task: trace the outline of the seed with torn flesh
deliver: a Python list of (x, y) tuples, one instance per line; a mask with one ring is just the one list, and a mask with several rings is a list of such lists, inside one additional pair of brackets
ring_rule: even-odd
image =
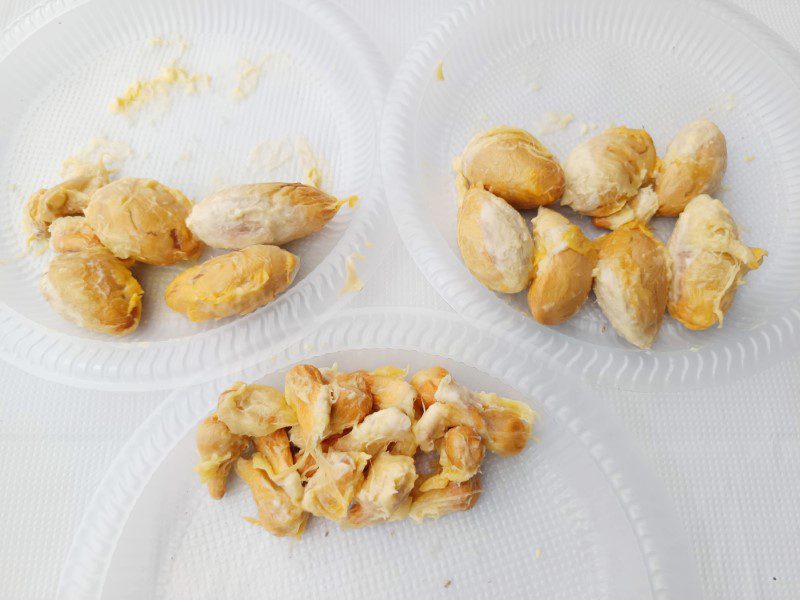
[(423, 492), (434, 489), (446, 487), (450, 482), (460, 483), (467, 481), (477, 474), (485, 454), (485, 446), (480, 435), (468, 426), (457, 426), (448, 430), (443, 437), (439, 450), (441, 471), (424, 482), (419, 489)]
[(95, 192), (85, 210), (87, 221), (103, 244), (116, 256), (123, 259), (132, 258), (140, 262), (157, 265), (170, 265), (178, 262), (197, 258), (202, 250), (202, 243), (196, 239), (186, 226), (185, 220), (191, 209), (191, 204), (182, 193), (153, 180), (127, 177), (106, 185)]
[(297, 418), (293, 410), (289, 407), (283, 394), (278, 390), (269, 386), (236, 382), (219, 396), (217, 410), (219, 417), (229, 428), (233, 433), (250, 436), (266, 436), (277, 430), (292, 426), (297, 424)]
[(364, 482), (356, 495), (355, 502), (348, 512), (347, 525), (354, 527), (360, 527), (390, 520), (407, 502), (417, 477), (413, 458), (382, 452), (375, 456), (370, 463), (369, 470)]
[(234, 463), (248, 447), (250, 441), (244, 436), (233, 434), (216, 414), (212, 414), (201, 423), (196, 433), (196, 444), (200, 462), (196, 465), (195, 470), (199, 475), (202, 482), (206, 484), (211, 498), (220, 499), (225, 493), (227, 476)]
[(669, 311), (671, 315), (689, 329), (697, 330), (707, 328), (717, 323), (721, 326), (725, 314), (732, 304), (736, 291), (741, 284), (746, 273), (759, 267), (766, 252), (758, 248), (750, 248), (740, 241), (738, 228), (728, 211), (721, 202), (706, 195), (700, 195), (690, 201), (679, 217), (667, 246), (673, 270), (669, 293)]
[(419, 523), (427, 518), (437, 518), (450, 513), (470, 510), (476, 503), (482, 491), (480, 477), (478, 475), (463, 483), (452, 482), (443, 488), (426, 491), (415, 495), (408, 516)]
[(301, 506), (307, 511), (317, 516), (327, 518), (334, 521), (342, 521), (346, 519), (348, 511), (364, 479), (364, 471), (370, 458), (369, 455), (359, 452), (341, 452), (333, 450), (317, 456), (318, 467), (307, 483)]
[(40, 280), (40, 288), (46, 300), (63, 318), (84, 328), (102, 333), (121, 336), (130, 334), (138, 327), (141, 315), (141, 301), (143, 290), (128, 268), (105, 248), (95, 247), (84, 250), (55, 255)]
[(330, 434), (330, 427), (331, 409), (334, 399), (334, 393), (333, 386), (327, 383), (321, 372), (312, 365), (298, 365), (289, 370), (285, 379), (285, 395), (288, 404), (296, 413), (301, 433), (303, 448), (310, 448), (314, 447)]
[(434, 443), (443, 437), (448, 429), (461, 425), (467, 426), (478, 432), (484, 432), (486, 427), (483, 417), (478, 409), (471, 406), (466, 408), (455, 404), (437, 402), (428, 408), (418, 421), (413, 426), (413, 431), (420, 449), (424, 452), (431, 452), (434, 448)]
[(365, 376), (357, 371), (353, 373), (338, 373), (331, 382), (334, 396), (332, 405), (329, 430), (331, 434), (339, 434), (357, 425), (372, 411), (373, 399)]
[(82, 215), (92, 196), (97, 190), (109, 183), (109, 173), (101, 162), (77, 176), (48, 189), (40, 189), (32, 195), (27, 202), (24, 209), (24, 223), (26, 229), (31, 236), (40, 238), (47, 236), (50, 225), (63, 216)]
[(302, 500), (303, 494), (302, 478), (295, 466), (288, 436), (285, 429), (279, 429), (265, 436), (254, 437), (252, 441), (257, 452), (253, 456), (253, 466), (264, 471), (274, 483), (281, 487), (295, 505), (299, 506)]
[(442, 379), (450, 374), (447, 370), (439, 366), (435, 366), (420, 371), (414, 374), (410, 381), (411, 385), (415, 388), (424, 407), (427, 408), (435, 402), (435, 394)]
[(483, 406), (482, 414), (486, 424), (485, 444), (490, 451), (501, 456), (512, 456), (522, 451), (531, 437), (532, 428), (537, 418), (536, 412), (525, 403), (504, 398), (493, 393), (479, 392), (478, 396)]
[(394, 442), (406, 440), (411, 429), (411, 421), (409, 417), (396, 407), (390, 407), (373, 413), (368, 416), (360, 423), (353, 427), (349, 433), (336, 441), (334, 445), (335, 450), (350, 451), (364, 452), (370, 455), (374, 455), (384, 450)]
[(619, 211), (630, 200), (637, 195), (639, 189), (651, 181), (657, 161), (653, 140), (645, 130), (636, 130), (623, 127), (610, 128), (598, 135), (577, 145), (564, 161), (565, 187), (562, 203), (583, 214), (595, 217), (604, 217)]
[(236, 462), (236, 471), (238, 476), (245, 481), (250, 489), (258, 510), (258, 519), (247, 518), (247, 520), (262, 527), (272, 534), (278, 536), (289, 536), (299, 538), (304, 530), (309, 514), (296, 505), (286, 493), (274, 482), (270, 478), (264, 470), (259, 469), (254, 466), (254, 460), (239, 458)]

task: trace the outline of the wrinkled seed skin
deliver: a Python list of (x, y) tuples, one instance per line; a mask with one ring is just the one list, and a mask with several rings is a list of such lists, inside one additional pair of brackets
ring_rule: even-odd
[(109, 173), (101, 163), (82, 174), (62, 182), (48, 189), (40, 189), (31, 196), (25, 205), (24, 216), (26, 223), (32, 234), (38, 237), (46, 235), (51, 224), (59, 218), (67, 216), (82, 215), (89, 202), (92, 195), (99, 189), (108, 184), (109, 180)]
[(330, 421), (330, 433), (335, 434), (341, 433), (359, 423), (373, 410), (373, 398), (368, 385), (366, 377), (359, 372), (353, 373), (341, 373), (336, 376), (334, 389), (336, 396), (331, 410)]
[(247, 448), (249, 444), (249, 439), (232, 433), (218, 417), (215, 412), (204, 420), (197, 429), (195, 438), (197, 451), (200, 459), (200, 463), (210, 462), (213, 466), (212, 471), (205, 474), (205, 480), (210, 496), (215, 499), (220, 499), (225, 495), (228, 475), (235, 461)]
[(445, 488), (431, 490), (413, 495), (413, 501), (408, 516), (419, 523), (426, 518), (437, 518), (454, 512), (467, 511), (474, 507), (482, 491), (480, 475), (476, 475), (468, 481), (461, 483), (450, 482)]
[(55, 255), (41, 279), (40, 287), (49, 304), (65, 319), (92, 331), (120, 336), (132, 333), (138, 326), (141, 314), (142, 288), (125, 265), (105, 248), (97, 247), (85, 250)]
[(95, 247), (103, 247), (102, 244), (86, 221), (86, 218), (81, 216), (66, 216), (55, 220), (51, 225), (49, 229), (50, 235), (50, 246), (53, 251), (59, 253), (71, 252), (89, 249)]
[(342, 204), (338, 199), (311, 186), (298, 183), (285, 183), (275, 182), (233, 186), (215, 192), (193, 207), (186, 223), (197, 237), (211, 247), (227, 249), (241, 249), (251, 245), (261, 244), (281, 246), (291, 241), (305, 237), (318, 231), (335, 216)]
[(192, 206), (182, 193), (152, 180), (127, 177), (113, 182), (95, 192), (85, 212), (89, 224), (103, 244), (119, 258), (132, 258), (140, 262), (157, 265), (171, 265), (183, 260), (195, 259), (202, 250), (202, 244), (186, 226), (185, 220)]
[(688, 329), (701, 330), (716, 324), (722, 325), (725, 314), (732, 304), (735, 294), (745, 275), (751, 270), (758, 269), (767, 251), (757, 248), (750, 248), (740, 240), (739, 229), (727, 209), (721, 202), (706, 195), (700, 195), (691, 200), (679, 217), (667, 245), (672, 265), (672, 274), (668, 308), (671, 315)]
[(706, 120), (699, 120), (688, 124), (680, 130), (670, 144), (656, 174), (655, 187), (659, 202), (657, 216), (678, 216), (690, 201), (700, 194), (713, 194), (719, 187), (727, 167), (727, 150), (725, 137), (715, 124)]
[(485, 447), (481, 438), (473, 429), (465, 426), (457, 426), (448, 430), (445, 434), (440, 452), (441, 456), (446, 456), (452, 469), (460, 475), (457, 481), (465, 481), (476, 474), (485, 455)]
[(550, 204), (562, 196), (564, 185), (564, 174), (557, 160), (542, 143), (526, 131), (509, 127), (498, 127), (478, 134), (469, 141), (457, 163), (459, 172), (467, 181), (470, 186), (482, 187), (505, 200), (515, 208), (522, 210)]
[(304, 529), (309, 515), (293, 503), (285, 491), (275, 484), (265, 472), (253, 466), (253, 461), (240, 457), (235, 464), (236, 473), (249, 487), (258, 510), (258, 518), (252, 520), (273, 535), (280, 537), (300, 537)]
[(450, 373), (441, 366), (435, 366), (417, 372), (411, 377), (410, 382), (417, 392), (424, 409), (430, 407), (435, 401), (435, 393), (442, 379)]
[(621, 210), (628, 201), (635, 197), (641, 187), (647, 185), (652, 178), (658, 161), (652, 139), (645, 130), (635, 130), (623, 127), (615, 127), (577, 145), (564, 161), (565, 187), (562, 203), (571, 207), (577, 212), (594, 217), (604, 217)]

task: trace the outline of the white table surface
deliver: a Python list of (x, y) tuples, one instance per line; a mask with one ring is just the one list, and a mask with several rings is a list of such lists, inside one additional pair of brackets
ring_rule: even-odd
[[(597, 398), (622, 418), (645, 459), (666, 484), (697, 559), (707, 599), (800, 598), (800, 358), (792, 358), (747, 380), (720, 387), (673, 394), (632, 393), (610, 388), (596, 388)], [(96, 485), (116, 451), (167, 393), (103, 393), (66, 387), (38, 380), (0, 361), (0, 598), (52, 598), (73, 532)], [(343, 7), (369, 32), (393, 70), (415, 39), (458, 2), (454, 0), (411, 0), (392, 2), (369, 0), (338, 0)], [(415, 306), (451, 310), (421, 276), (396, 234), (387, 243), (385, 261), (394, 276), (390, 280), (368, 281), (365, 289), (353, 298), (350, 306)], [(800, 49), (800, 0), (734, 0), (793, 44)], [(37, 0), (0, 0), (0, 30), (35, 4)]]

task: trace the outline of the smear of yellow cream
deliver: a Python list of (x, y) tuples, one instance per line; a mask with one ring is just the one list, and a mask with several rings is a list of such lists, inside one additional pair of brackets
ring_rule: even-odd
[(437, 66), (435, 73), (436, 79), (439, 81), (444, 81), (443, 65), (443, 61), (440, 61)]
[(306, 184), (322, 189), (325, 173), (329, 171), (325, 163), (315, 152), (307, 140), (300, 136), (289, 137), (266, 141), (257, 145), (251, 150), (249, 159), (251, 170), (257, 175), (265, 170), (270, 176), (274, 176), (279, 169), (286, 168), (288, 172), (281, 172), (276, 175), (285, 179), (299, 180)]
[(552, 133), (556, 131), (563, 130), (575, 119), (574, 115), (565, 113), (552, 112), (548, 112), (543, 115), (543, 124), (540, 129), (541, 133)]
[(410, 370), (410, 364), (404, 368), (399, 367), (395, 365), (384, 365), (373, 370), (371, 373), (376, 376), (386, 377), (396, 379), (404, 379), (408, 374)]
[(317, 166), (313, 166), (308, 168), (303, 183), (320, 189), (322, 182), (322, 176), (320, 171)]
[(173, 47), (177, 49), (178, 53), (175, 60), (180, 60), (186, 52), (190, 46), (189, 42), (182, 37), (178, 37), (175, 39), (171, 39), (160, 36), (149, 37), (146, 43), (148, 47), (157, 48), (162, 48)]
[(130, 84), (123, 94), (112, 101), (109, 106), (109, 110), (113, 113), (129, 113), (137, 110), (156, 99), (161, 98), (168, 98), (172, 89), (182, 89), (187, 94), (193, 94), (197, 92), (199, 86), (209, 86), (211, 78), (207, 75), (191, 74), (175, 62), (162, 68), (158, 76), (145, 80), (137, 80)]
[(345, 259), (346, 280), (344, 285), (340, 292), (340, 295), (349, 292), (357, 292), (363, 289), (364, 285), (357, 272), (355, 261), (358, 260), (363, 260), (364, 256), (358, 253), (353, 253)]
[(88, 170), (95, 168), (98, 163), (102, 162), (106, 169), (112, 172), (118, 171), (133, 154), (131, 147), (123, 142), (113, 141), (103, 136), (97, 136), (92, 138), (83, 146), (62, 161), (61, 170), (61, 175), (64, 179), (68, 179), (80, 176)]
[(236, 84), (232, 92), (233, 99), (241, 100), (251, 95), (258, 86), (260, 79), (264, 60), (254, 63), (245, 59), (240, 62), (240, 69), (236, 76)]

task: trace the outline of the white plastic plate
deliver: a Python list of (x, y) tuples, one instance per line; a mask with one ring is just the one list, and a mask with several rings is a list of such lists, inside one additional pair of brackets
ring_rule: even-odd
[[(346, 258), (357, 251), (365, 257), (356, 263), (362, 279), (367, 278), (377, 259), (382, 230), (390, 226), (384, 214), (377, 163), (378, 121), (385, 88), (386, 68), (365, 33), (330, 2), (267, 0), (175, 0), (109, 1), (53, 0), (32, 10), (0, 35), (0, 201), (6, 217), (0, 225), (0, 355), (27, 371), (62, 383), (118, 390), (161, 389), (205, 380), (244, 366), (256, 350), (283, 345), (313, 325), (315, 319), (345, 302), (353, 294), (342, 295)], [(116, 158), (128, 147), (130, 158), (117, 161), (118, 175), (153, 177), (197, 200), (219, 186), (257, 181), (302, 180), (310, 163), (306, 146), (322, 169), (322, 188), (338, 196), (359, 195), (355, 208), (345, 207), (321, 232), (286, 246), (300, 257), (301, 268), (293, 286), (279, 300), (244, 317), (194, 324), (165, 306), (162, 293), (169, 281), (189, 263), (160, 268), (137, 265), (134, 272), (145, 288), (143, 320), (134, 335), (121, 339), (90, 333), (61, 319), (39, 294), (38, 279), (52, 254), (25, 250), (20, 210), (29, 193), (58, 182), (62, 159), (83, 151), (98, 136), (114, 142)], [(210, 75), (210, 83), (188, 94), (180, 84), (127, 115), (111, 113), (107, 106), (134, 81), (155, 78), (174, 61), (190, 75)], [(261, 66), (259, 80), (251, 94), (237, 100), (234, 93), (244, 61)]]
[[(484, 598), (615, 599), (673, 598), (684, 600), (699, 597), (695, 567), (661, 486), (638, 461), (621, 427), (601, 411), (586, 392), (562, 381), (546, 361), (526, 363), (518, 358), (535, 353), (532, 342), (515, 346), (452, 315), (433, 311), (382, 308), (346, 311), (277, 356), (263, 356), (260, 364), (220, 380), (173, 393), (131, 437), (111, 466), (92, 499), (74, 539), (60, 582), (60, 598), (322, 598)], [(198, 422), (214, 408), (219, 392), (237, 378), (281, 386), (288, 367), (305, 361), (324, 367), (336, 363), (344, 370), (395, 364), (417, 369), (441, 364), (469, 387), (490, 390), (530, 403), (542, 416), (534, 430), (536, 438), (521, 455), (507, 459), (489, 456), (482, 470), (484, 492), (473, 510), (420, 524), (403, 521), (360, 530), (342, 530), (333, 523), (312, 519), (301, 541), (275, 538), (241, 518), (254, 514), (249, 490), (233, 476), (224, 499), (212, 501), (192, 470), (195, 463), (194, 434)]]
[[(439, 293), (467, 320), (489, 323), (533, 343), (574, 375), (624, 388), (652, 390), (704, 385), (748, 374), (800, 349), (800, 260), (800, 61), (796, 53), (769, 30), (737, 9), (716, 1), (588, 0), (493, 1), (477, 0), (465, 3), (432, 29), (406, 57), (391, 87), (382, 133), (384, 181), (393, 215), (412, 256)], [(683, 123), (706, 117), (718, 123), (728, 140), (729, 164), (720, 196), (741, 226), (744, 242), (770, 251), (761, 269), (748, 275), (722, 327), (694, 333), (667, 317), (652, 351), (639, 351), (617, 336), (592, 298), (577, 316), (555, 329), (542, 326), (531, 319), (524, 293), (509, 297), (492, 293), (471, 276), (461, 259), (456, 240), (456, 197), (451, 162), (474, 133), (502, 124), (530, 129), (562, 160), (577, 143), (616, 123), (649, 130), (660, 154)], [(656, 219), (656, 233), (666, 241), (675, 219)], [(593, 238), (600, 232), (566, 210)], [(563, 129), (553, 125), (562, 114), (575, 118)], [(444, 80), (434, 75), (441, 61)]]

